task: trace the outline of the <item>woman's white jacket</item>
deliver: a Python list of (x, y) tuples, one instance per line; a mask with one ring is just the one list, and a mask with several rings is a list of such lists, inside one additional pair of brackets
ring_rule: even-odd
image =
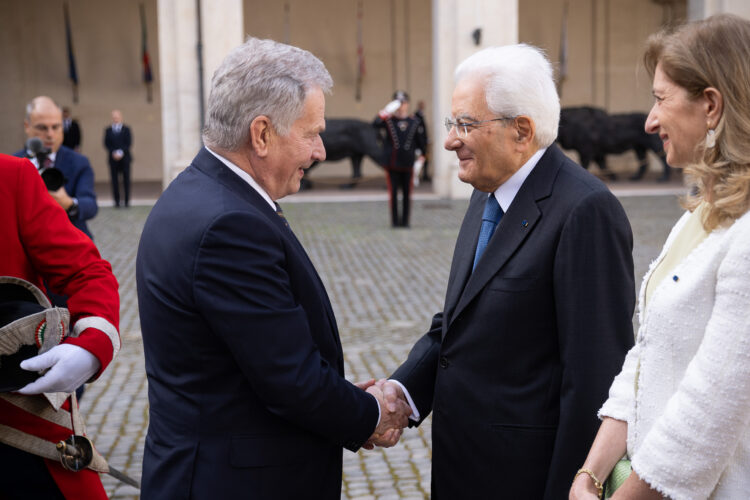
[(731, 225), (714, 230), (656, 286), (644, 310), (645, 286), (655, 267), (662, 259), (690, 214), (686, 212), (673, 228), (659, 257), (652, 264), (643, 281), (639, 299), (640, 326), (635, 345), (626, 357), (622, 371), (613, 381), (608, 399), (600, 411), (600, 417), (607, 416), (628, 422), (627, 448), (634, 469), (640, 477), (663, 494), (674, 499), (750, 499), (750, 214), (746, 214)]

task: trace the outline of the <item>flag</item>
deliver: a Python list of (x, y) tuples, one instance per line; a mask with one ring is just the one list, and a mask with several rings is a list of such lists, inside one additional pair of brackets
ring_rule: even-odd
[(73, 85), (73, 100), (76, 104), (78, 100), (77, 88), (78, 80), (75, 58), (73, 50), (73, 46), (71, 28), (68, 7), (67, 3), (64, 3), (64, 16), (66, 39), (68, 58), (68, 65), (69, 77)]
[(148, 102), (152, 102), (151, 83), (153, 81), (153, 77), (147, 45), (147, 30), (144, 3), (139, 4), (140, 11), (141, 27), (142, 57), (143, 75), (143, 80), (147, 87), (147, 98)]
[(363, 79), (366, 73), (363, 43), (363, 4), (362, 0), (359, 0), (357, 7), (357, 69), (356, 92), (355, 97), (357, 101), (361, 101), (361, 90)]

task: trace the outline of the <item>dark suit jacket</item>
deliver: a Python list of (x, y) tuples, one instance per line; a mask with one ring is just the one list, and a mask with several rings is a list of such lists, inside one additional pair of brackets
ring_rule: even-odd
[(487, 193), (474, 192), (456, 243), (443, 312), (434, 316), (430, 331), (417, 342), (405, 363), (391, 377), (405, 384), (423, 417), (433, 412), (433, 498), (565, 499), (575, 472), (583, 463), (598, 427), (597, 412), (633, 341), (632, 324), (634, 297), (631, 229), (621, 205), (601, 182), (564, 156), (557, 147), (551, 146), (533, 169), (500, 222), (473, 274), (471, 269)]
[[(94, 174), (88, 158), (62, 145), (56, 155), (54, 166), (62, 172), (66, 180), (64, 187), (69, 196), (74, 197), (78, 200), (79, 206), (78, 216), (71, 220), (73, 224), (91, 238), (92, 236), (87, 226), (86, 221), (94, 217), (99, 212), (94, 189)], [(26, 150), (19, 150), (12, 155), (19, 157), (26, 157)]]
[(78, 122), (73, 118), (69, 127), (67, 130), (64, 130), (64, 134), (63, 145), (71, 149), (74, 149), (80, 145), (81, 141), (81, 135), (80, 128)]
[(124, 155), (120, 162), (129, 165), (131, 161), (130, 149), (132, 144), (132, 135), (129, 127), (123, 124), (119, 133), (115, 133), (111, 125), (105, 129), (104, 144), (108, 152), (108, 161), (110, 165), (117, 163), (113, 160), (111, 155), (112, 151), (119, 149), (123, 151)]
[(343, 447), (356, 451), (372, 433), (378, 420), (377, 400), (343, 379), (344, 361), (335, 319), (323, 284), (299, 241), (265, 200), (258, 193), (204, 148), (162, 195), (148, 217), (141, 238), (136, 267), (137, 287), (149, 389), (150, 419), (143, 460), (142, 498), (243, 498), (264, 499), (309, 498), (340, 499)]

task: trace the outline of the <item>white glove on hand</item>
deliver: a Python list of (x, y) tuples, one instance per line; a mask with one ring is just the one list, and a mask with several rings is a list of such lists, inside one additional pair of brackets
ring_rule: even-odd
[(20, 365), (22, 369), (30, 371), (40, 371), (50, 368), (42, 377), (18, 390), (17, 392), (26, 395), (57, 392), (71, 393), (97, 373), (101, 365), (98, 359), (88, 351), (78, 346), (70, 344), (61, 344), (52, 347), (49, 351), (23, 361)]
[(401, 101), (399, 100), (393, 100), (384, 107), (383, 111), (389, 115), (393, 114), (393, 113), (399, 109), (401, 105)]

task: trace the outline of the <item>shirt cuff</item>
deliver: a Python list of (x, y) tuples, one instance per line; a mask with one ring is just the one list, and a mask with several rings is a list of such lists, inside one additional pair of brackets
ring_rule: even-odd
[(419, 423), (420, 417), (419, 412), (409, 393), (409, 392), (403, 384), (397, 380), (393, 379), (389, 379), (389, 382), (393, 382), (399, 386), (404, 394), (409, 405), (413, 413), (408, 418), (412, 420)]

